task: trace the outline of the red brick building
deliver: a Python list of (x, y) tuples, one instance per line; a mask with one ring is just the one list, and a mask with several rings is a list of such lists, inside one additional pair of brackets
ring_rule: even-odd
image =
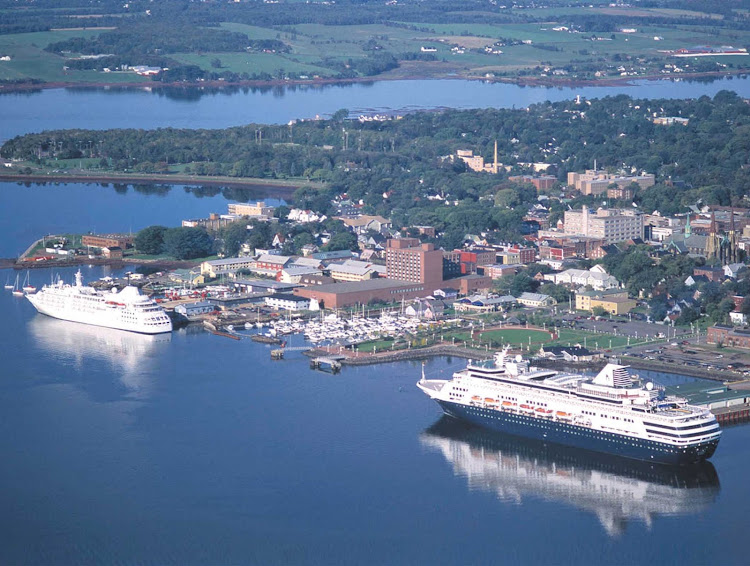
[(497, 279), (506, 275), (514, 275), (517, 271), (517, 266), (513, 265), (496, 264), (494, 265), (487, 265), (483, 267), (484, 275), (492, 279)]
[(575, 257), (576, 253), (576, 247), (573, 245), (550, 245), (544, 244), (539, 246), (540, 259), (548, 259), (561, 260)]
[(528, 175), (520, 175), (516, 176), (510, 176), (507, 180), (517, 183), (523, 184), (530, 183), (538, 190), (547, 190), (553, 188), (557, 181), (556, 177), (549, 175), (536, 176)]
[(704, 276), (711, 281), (717, 282), (721, 282), (724, 280), (725, 276), (724, 270), (722, 268), (718, 267), (702, 266), (704, 267), (698, 267), (694, 269), (693, 275), (698, 276)]
[(707, 335), (707, 343), (712, 344), (721, 344), (728, 347), (746, 348), (750, 348), (750, 329), (742, 329), (721, 325), (716, 325), (708, 328)]
[(519, 254), (520, 263), (527, 264), (535, 262), (536, 258), (537, 250), (532, 247), (527, 247), (513, 246), (508, 250)]
[(320, 307), (329, 309), (357, 305), (366, 305), (376, 301), (387, 303), (396, 303), (407, 300), (429, 296), (437, 288), (427, 288), (425, 284), (378, 278), (364, 281), (327, 284), (295, 288), (293, 294), (307, 298), (313, 298), (319, 301)]
[(425, 287), (434, 289), (439, 288), (443, 278), (443, 251), (435, 249), (434, 244), (423, 244), (416, 238), (402, 238), (400, 239), (391, 239), (386, 242), (386, 278), (409, 282), (422, 283)]
[(124, 250), (133, 247), (134, 237), (126, 234), (109, 234), (105, 235), (82, 235), (82, 245), (100, 248), (114, 247), (118, 247)]

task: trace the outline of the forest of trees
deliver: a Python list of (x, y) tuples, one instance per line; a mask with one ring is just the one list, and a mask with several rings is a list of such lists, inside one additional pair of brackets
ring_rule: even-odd
[[(329, 120), (300, 121), (292, 125), (252, 125), (221, 130), (185, 130), (169, 128), (155, 130), (51, 131), (9, 139), (0, 149), (2, 157), (53, 164), (55, 159), (96, 158), (104, 170), (145, 172), (168, 171), (170, 166), (186, 163), (185, 172), (197, 175), (268, 178), (299, 177), (325, 182), (325, 189), (301, 191), (295, 204), (328, 214), (333, 195), (347, 192), (352, 199), (364, 201), (368, 212), (390, 216), (399, 224), (435, 224), (470, 232), (495, 229), (518, 235), (520, 217), (537, 196), (535, 190), (508, 182), (505, 171), (498, 176), (468, 171), (463, 162), (448, 158), (458, 149), (470, 149), (489, 158), (496, 139), (502, 163), (547, 162), (562, 182), (568, 171), (584, 171), (596, 162), (600, 168), (655, 173), (658, 184), (637, 194), (634, 202), (644, 210), (675, 214), (696, 203), (730, 205), (750, 193), (750, 107), (736, 94), (724, 90), (711, 98), (705, 96), (695, 100), (635, 100), (625, 95), (583, 102), (541, 103), (525, 109), (495, 109), (413, 113), (399, 120), (361, 123), (342, 119), (346, 111)], [(653, 123), (654, 114), (689, 118), (688, 125), (661, 126)], [(571, 205), (594, 204), (596, 197), (580, 197)], [(445, 207), (445, 200), (460, 202), (460, 207)], [(485, 206), (488, 200), (497, 206)]]

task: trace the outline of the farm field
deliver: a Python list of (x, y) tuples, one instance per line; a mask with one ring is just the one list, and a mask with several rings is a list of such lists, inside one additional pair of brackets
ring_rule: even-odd
[[(193, 66), (187, 78), (178, 72), (166, 80), (267, 80), (374, 77), (397, 79), (421, 77), (484, 78), (501, 77), (526, 81), (580, 81), (743, 71), (750, 68), (750, 56), (676, 58), (668, 51), (682, 48), (750, 45), (750, 27), (735, 21), (725, 26), (725, 15), (670, 8), (646, 8), (596, 3), (589, 5), (517, 9), (488, 8), (486, 12), (467, 7), (456, 11), (455, 23), (445, 16), (434, 22), (396, 17), (399, 10), (377, 22), (352, 25), (342, 14), (341, 25), (332, 25), (340, 18), (311, 17), (311, 23), (273, 25), (271, 20), (244, 18), (246, 22), (213, 20), (211, 28), (248, 37), (247, 53), (234, 42), (235, 50), (206, 48), (207, 43), (178, 42), (178, 47), (161, 52), (157, 41), (147, 53), (162, 56), (161, 66), (167, 68)], [(71, 25), (46, 31), (0, 34), (0, 57), (11, 59), (0, 61), (0, 81), (15, 82), (32, 80), (59, 83), (97, 83), (147, 82), (153, 79), (129, 73), (107, 73), (96, 70), (64, 70), (66, 58), (75, 58), (76, 53), (50, 53), (43, 50), (49, 44), (73, 38), (91, 38), (110, 32), (121, 20), (111, 13), (99, 28), (77, 27), (92, 20), (80, 20), (71, 7), (68, 16)], [(371, 65), (380, 55), (395, 58), (400, 67)], [(260, 41), (284, 43), (278, 51), (249, 45)], [(130, 65), (145, 64), (135, 55)], [(48, 11), (57, 18), (63, 8)], [(602, 25), (596, 24), (595, 17), (602, 17)], [(327, 7), (325, 11), (335, 11), (341, 8)]]

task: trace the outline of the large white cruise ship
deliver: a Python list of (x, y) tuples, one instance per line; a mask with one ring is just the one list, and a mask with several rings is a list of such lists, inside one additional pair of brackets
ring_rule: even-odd
[(496, 355), (494, 361), (472, 363), (465, 369), (454, 374), (452, 380), (428, 380), (423, 375), (417, 386), (441, 406), (446, 414), (489, 428), (519, 436), (647, 461), (681, 465), (702, 461), (712, 456), (718, 444), (721, 432), (714, 416), (710, 411), (690, 405), (683, 399), (665, 395), (663, 388), (655, 387), (653, 383), (644, 383), (630, 375), (627, 366), (607, 364), (595, 378), (529, 367), (520, 357), (510, 360), (504, 350)]
[(36, 294), (27, 295), (28, 299), (38, 312), (55, 318), (92, 325), (147, 334), (157, 334), (172, 331), (172, 322), (163, 309), (152, 299), (140, 293), (138, 288), (128, 285), (120, 291), (114, 289), (110, 292), (100, 292), (92, 287), (83, 285), (80, 269), (75, 276), (75, 285), (66, 284), (61, 280), (52, 285), (46, 285)]

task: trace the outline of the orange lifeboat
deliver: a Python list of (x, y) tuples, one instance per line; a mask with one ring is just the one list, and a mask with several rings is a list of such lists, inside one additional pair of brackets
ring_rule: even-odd
[(496, 403), (496, 400), (492, 398), (486, 398), (484, 399), (485, 403)]

